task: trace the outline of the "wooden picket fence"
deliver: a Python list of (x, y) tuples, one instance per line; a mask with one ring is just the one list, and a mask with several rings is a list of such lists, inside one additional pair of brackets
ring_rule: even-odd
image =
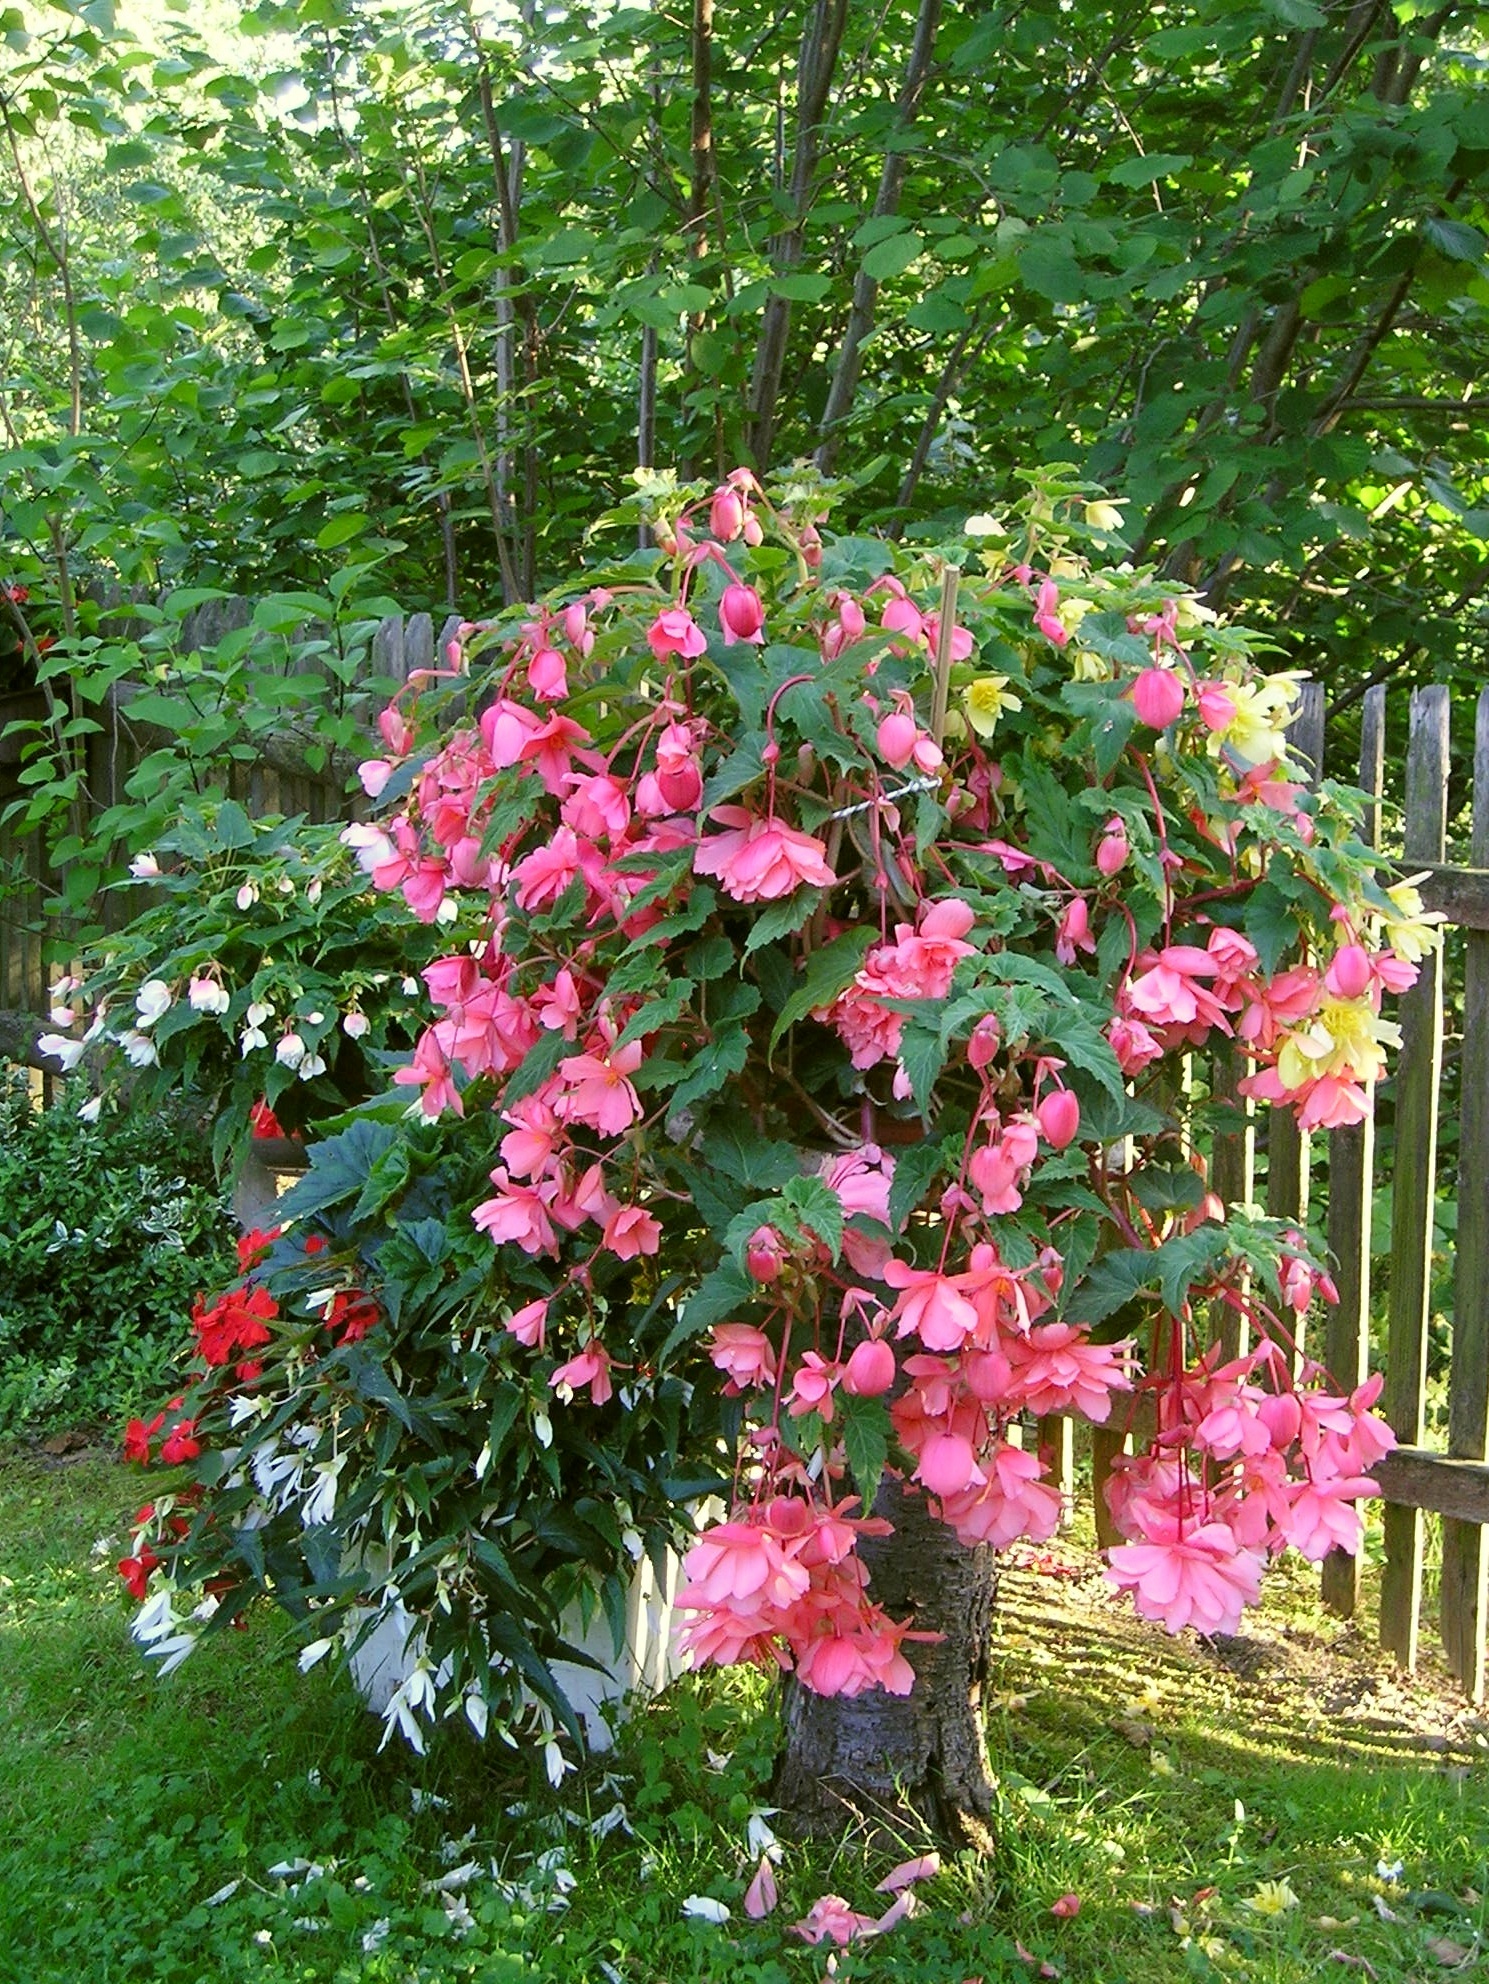
[[(305, 740), (295, 728), (297, 701), (289, 687), (294, 677), (319, 668), (313, 649), (328, 631), (312, 622), (278, 646), (277, 672), (286, 680), (286, 728), (265, 739), (258, 761), (232, 768), (230, 792), (254, 816), (302, 814), (315, 822), (333, 819), (346, 811), (348, 763), (335, 758), (318, 769), (305, 760)], [(49, 974), (44, 948), (46, 937), (60, 934), (44, 914), (48, 878), (45, 854), (33, 836), (22, 836), (10, 825), (0, 827), (0, 876), (13, 876), (12, 886), (0, 891), (0, 1016), (42, 1015), (47, 1010)], [(160, 738), (130, 717), (130, 705), (139, 688), (123, 682), (90, 712), (102, 727), (88, 742), (85, 801), (94, 816), (125, 798), (127, 784)], [(427, 612), (386, 617), (365, 633), (362, 656), (367, 679), (403, 681), (415, 670), (432, 667), (462, 623), (458, 615), (437, 623)], [(205, 600), (184, 616), (175, 645), (180, 654), (205, 653), (254, 622), (254, 602), (238, 597)], [(0, 814), (22, 794), (19, 737), (3, 738), (7, 721), (41, 718), (47, 706), (39, 692), (0, 699)], [(127, 639), (142, 624), (131, 621), (129, 601), (113, 596), (96, 601), (109, 610), (103, 631)], [(133, 913), (133, 898), (104, 902), (104, 916)], [(18, 1026), (0, 1027), (0, 1049), (19, 1036)]]
[[(1440, 1628), (1449, 1668), (1475, 1701), (1484, 1699), (1489, 1631), (1489, 1028), (1489, 689), (1477, 702), (1470, 866), (1447, 865), (1450, 692), (1431, 686), (1412, 694), (1399, 862), (1403, 875), (1424, 874), (1423, 901), (1463, 934), (1455, 1250), (1446, 1450), (1430, 1450), (1425, 1443), (1434, 1210), (1438, 1187), (1446, 977), (1456, 961), (1452, 943), (1424, 959), (1416, 985), (1398, 1001), (1402, 1043), (1393, 1073), (1394, 1135), (1382, 1408), (1401, 1444), (1374, 1472), (1382, 1491), (1385, 1558), (1379, 1609), (1380, 1643), (1408, 1670), (1418, 1661), (1423, 1605), (1424, 1511), (1443, 1517)], [(1300, 1132), (1289, 1109), (1247, 1112), (1244, 1127), (1215, 1138), (1210, 1183), (1226, 1204), (1252, 1203), (1259, 1129), (1266, 1153), (1265, 1210), (1273, 1217), (1304, 1222), (1315, 1182), (1327, 1194), (1327, 1234), (1340, 1300), (1328, 1317), (1323, 1343), (1309, 1345), (1345, 1391), (1364, 1381), (1369, 1369), (1375, 1120), (1317, 1137)], [(1327, 768), (1374, 796), (1364, 825), (1370, 844), (1380, 846), (1386, 691), (1377, 686), (1364, 697), (1360, 765)], [(1093, 1489), (1099, 1540), (1116, 1542), (1102, 1491), (1113, 1460), (1133, 1438), (1116, 1427), (1092, 1429)], [(1309, 684), (1290, 741), (1318, 776), (1323, 772), (1326, 744), (1322, 690)], [(1339, 1615), (1352, 1616), (1360, 1601), (1360, 1564), (1337, 1551), (1321, 1567), (1323, 1600)], [(1038, 1429), (1067, 1493), (1073, 1484), (1070, 1422), (1050, 1419)], [(1216, 1092), (1233, 1093), (1239, 1065), (1223, 1047), (1209, 1068)], [(1228, 1309), (1216, 1332), (1230, 1355), (1246, 1346), (1239, 1318)]]

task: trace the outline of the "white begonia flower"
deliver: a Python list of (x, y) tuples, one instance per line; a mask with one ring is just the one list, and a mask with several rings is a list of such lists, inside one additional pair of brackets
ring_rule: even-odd
[(298, 1069), (305, 1057), (307, 1050), (303, 1038), (296, 1032), (291, 1030), (282, 1035), (275, 1048), (275, 1061), (291, 1070)]
[(343, 830), (339, 837), (340, 841), (354, 852), (359, 866), (364, 873), (371, 874), (375, 868), (394, 862), (398, 857), (397, 849), (391, 838), (380, 828), (364, 823), (355, 823)]
[(143, 880), (157, 878), (161, 872), (157, 859), (154, 854), (146, 852), (135, 857), (129, 864), (129, 873), (134, 879)]
[(435, 920), (440, 927), (450, 927), (458, 921), (460, 910), (458, 899), (451, 895), (446, 895), (437, 906)]
[(566, 1757), (557, 1739), (551, 1736), (542, 1747), (545, 1772), (551, 1785), (556, 1788), (561, 1784), (565, 1776), (575, 1768), (574, 1764)]
[(61, 1004), (53, 1004), (49, 1010), (48, 1016), (52, 1025), (63, 1030), (69, 1029), (75, 1024), (77, 1016), (70, 1006)]
[(150, 979), (141, 986), (136, 996), (135, 1003), (138, 1024), (141, 1029), (147, 1029), (158, 1021), (173, 1003), (174, 996), (169, 985), (161, 979)]
[(300, 1673), (306, 1673), (331, 1651), (337, 1643), (336, 1638), (321, 1638), (308, 1643), (301, 1651), (298, 1657), (298, 1665)]
[(307, 1013), (304, 1017), (306, 1024), (314, 1026), (322, 1026), (326, 1020), (323, 1012), (316, 1010)]
[(730, 1920), (731, 1912), (727, 1905), (711, 1897), (699, 1895), (690, 1895), (681, 1903), (681, 1914), (687, 1918), (705, 1921), (717, 1925), (723, 1925)]
[(365, 1014), (359, 1010), (353, 1009), (345, 1014), (342, 1021), (342, 1029), (348, 1037), (354, 1040), (364, 1037), (370, 1029), (370, 1022)]
[(412, 976), (404, 976), (401, 982), (401, 989), (404, 995), (410, 997), (415, 997), (419, 996), (421, 989), (419, 980)]
[(190, 981), (188, 991), (188, 1003), (194, 1011), (214, 1015), (220, 1015), (226, 1013), (231, 1003), (231, 996), (218, 979), (209, 975), (194, 975)]
[(250, 1052), (268, 1047), (267, 1036), (260, 1028), (250, 1026), (244, 1030), (240, 1037), (240, 1055), (245, 1058)]
[(487, 1733), (489, 1718), (488, 1706), (484, 1697), (477, 1690), (471, 1690), (465, 1694), (462, 1705), (467, 1719), (472, 1729), (478, 1738), (484, 1740)]
[(100, 1119), (103, 1100), (102, 1096), (96, 1096), (81, 1106), (77, 1112), (78, 1120), (91, 1124), (96, 1124)]
[(322, 1525), (330, 1521), (334, 1512), (339, 1475), (345, 1464), (346, 1456), (340, 1455), (328, 1461), (316, 1463), (313, 1472), (317, 1478), (301, 1509), (301, 1525), (306, 1528)]
[(38, 1037), (36, 1045), (41, 1053), (58, 1061), (64, 1073), (70, 1073), (76, 1067), (86, 1051), (86, 1041), (81, 1039), (73, 1041), (58, 1033), (45, 1033)]
[(236, 906), (242, 913), (252, 908), (259, 900), (259, 892), (257, 884), (251, 881), (246, 881), (240, 886), (235, 898)]
[(308, 885), (306, 891), (306, 897), (309, 904), (314, 907), (320, 901), (323, 890), (323, 883), (321, 877), (315, 875)]
[(412, 1669), (392, 1695), (384, 1712), (385, 1730), (379, 1749), (385, 1747), (396, 1727), (418, 1754), (423, 1755), (425, 1751), (424, 1737), (417, 1720), (418, 1711), (431, 1712), (435, 1701), (434, 1670), (426, 1654), (420, 1652)]
[(248, 1007), (245, 1016), (248, 1026), (252, 1028), (261, 1028), (267, 1019), (273, 1016), (274, 1010), (273, 1004), (263, 1001), (253, 1001)]
[(313, 1051), (306, 1054), (297, 1069), (298, 1078), (302, 1081), (308, 1081), (326, 1072), (328, 1064), (318, 1052)]
[(159, 1056), (154, 1042), (144, 1033), (130, 1030), (119, 1036), (119, 1043), (131, 1065), (140, 1068), (158, 1064)]

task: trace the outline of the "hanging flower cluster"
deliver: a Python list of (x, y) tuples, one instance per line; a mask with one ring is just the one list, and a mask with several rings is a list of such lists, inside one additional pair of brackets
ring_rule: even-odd
[[(596, 1533), (569, 1548), (597, 1577), (634, 1559), (662, 1504), (717, 1483), (729, 1504), (687, 1552), (682, 1644), (694, 1660), (778, 1665), (826, 1695), (912, 1686), (915, 1627), (877, 1606), (859, 1552), (887, 1468), (971, 1546), (1048, 1538), (1061, 1512), (1032, 1428), (1059, 1413), (1134, 1429), (1140, 1451), (1113, 1478), (1111, 1577), (1172, 1629), (1232, 1630), (1271, 1553), (1355, 1547), (1370, 1467), (1390, 1443), (1368, 1386), (1346, 1398), (1295, 1346), (1299, 1318), (1329, 1281), (1305, 1236), (1214, 1197), (1206, 1167), (1223, 1091), (1202, 1071), (1244, 1057), (1243, 1092), (1318, 1127), (1359, 1121), (1395, 1036), (1381, 1002), (1410, 983), (1434, 932), (1409, 887), (1382, 887), (1357, 840), (1347, 794), (1309, 790), (1286, 754), (1297, 683), (1256, 673), (1246, 639), (1154, 576), (1102, 563), (1113, 512), (1055, 473), (999, 532), (914, 555), (822, 533), (826, 491), (806, 477), (769, 494), (743, 469), (712, 492), (650, 479), (636, 504), (660, 544), (511, 622), (471, 628), (448, 684), (416, 683), (387, 711), (362, 783), (384, 812), (342, 833), (369, 886), (446, 944), (420, 971), (428, 1016), (380, 1114), (312, 1151), (310, 1189), (285, 1209), (320, 1226), (351, 1312), (309, 1347), (315, 1300), (293, 1231), (200, 1317), (196, 1439), (217, 1431), (213, 1480), (242, 1485), (280, 1464), (334, 1484), (302, 1526), (321, 1563), (299, 1594), (350, 1645), (366, 1621), (344, 1613), (348, 1562), (376, 1562), (363, 1587), (420, 1617), (420, 1712), (497, 1707), (491, 1668), (534, 1676), (530, 1576), (557, 1544), (523, 1509), (536, 1469), (566, 1483)], [(445, 1452), (475, 1444), (474, 1488), (424, 1466), (426, 1509), (392, 1514), (410, 1441)], [(150, 1572), (152, 1590), (198, 1577), (211, 1554), (211, 1490), (189, 1544)], [(242, 1490), (236, 1534), (271, 1530), (283, 1506)], [(1223, 1360), (1210, 1323), (1227, 1312), (1247, 1349)], [(410, 1392), (415, 1340), (428, 1352), (424, 1398)]]

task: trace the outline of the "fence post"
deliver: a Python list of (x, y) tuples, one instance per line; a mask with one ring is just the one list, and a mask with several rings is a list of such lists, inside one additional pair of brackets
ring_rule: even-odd
[[(1448, 1453), (1454, 1458), (1489, 1459), (1489, 1194), (1489, 932), (1472, 928), (1465, 931), (1465, 982), (1462, 1044), (1457, 1233), (1449, 1401)], [(1489, 1535), (1481, 1525), (1444, 1518), (1441, 1629), (1450, 1667), (1475, 1702), (1484, 1699), (1486, 1676), (1486, 1619), (1489, 1615)], [(1489, 692), (1479, 697), (1476, 715), (1471, 863), (1477, 869), (1489, 869)]]
[[(1395, 1147), (1389, 1312), (1384, 1409), (1399, 1441), (1417, 1447), (1423, 1439), (1438, 1102), (1443, 1030), (1441, 951), (1424, 956), (1416, 984), (1399, 999), (1399, 1015), (1403, 1038), (1395, 1084)], [(1449, 698), (1441, 685), (1414, 691), (1411, 702), (1405, 802), (1404, 855), (1406, 866), (1440, 864), (1444, 857), (1449, 759)], [(1384, 1511), (1385, 1563), (1381, 1602), (1380, 1643), (1409, 1671), (1417, 1660), (1423, 1552), (1423, 1518), (1418, 1509), (1388, 1503)]]
[[(1368, 1376), (1372, 1192), (1373, 1188), (1374, 1123), (1372, 1086), (1370, 1109), (1362, 1123), (1332, 1130), (1328, 1141), (1328, 1246), (1334, 1259), (1339, 1301), (1327, 1320), (1325, 1362), (1337, 1385), (1348, 1393)], [(1379, 845), (1380, 796), (1383, 785), (1385, 688), (1377, 685), (1366, 693), (1362, 719), (1359, 786), (1373, 798), (1362, 823), (1362, 837), (1372, 848)], [(1323, 1604), (1340, 1616), (1351, 1617), (1358, 1606), (1360, 1567), (1358, 1556), (1335, 1549), (1325, 1557), (1320, 1575)]]

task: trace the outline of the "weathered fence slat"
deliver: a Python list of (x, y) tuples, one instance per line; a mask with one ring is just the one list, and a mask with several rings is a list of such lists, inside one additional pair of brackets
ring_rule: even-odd
[[(1335, 1261), (1339, 1302), (1328, 1319), (1324, 1362), (1340, 1387), (1350, 1391), (1369, 1375), (1371, 1215), (1373, 1182), (1374, 1122), (1373, 1106), (1362, 1123), (1332, 1130), (1328, 1146), (1328, 1244)], [(1367, 692), (1364, 703), (1358, 783), (1374, 800), (1361, 825), (1367, 844), (1378, 847), (1380, 804), (1384, 773), (1385, 688), (1379, 685)], [(1326, 1606), (1341, 1616), (1353, 1616), (1361, 1587), (1359, 1557), (1337, 1550), (1327, 1554), (1321, 1571), (1321, 1595)]]
[[(1457, 1460), (1483, 1461), (1489, 1453), (1489, 1178), (1489, 932), (1470, 928), (1466, 934), (1459, 1133), (1458, 1208), (1449, 1408), (1448, 1453)], [(1452, 1517), (1444, 1522), (1441, 1628), (1450, 1667), (1476, 1702), (1484, 1698), (1486, 1675), (1486, 1620), (1489, 1616), (1489, 1552), (1484, 1528)], [(1489, 868), (1489, 692), (1479, 697), (1476, 717), (1471, 858), (1476, 868)]]
[[(1399, 1012), (1403, 1038), (1395, 1083), (1395, 1151), (1385, 1412), (1400, 1442), (1419, 1447), (1423, 1437), (1439, 1083), (1441, 1074), (1443, 1015), (1441, 952), (1430, 952), (1421, 962), (1417, 983), (1400, 998)], [(1404, 852), (1407, 863), (1442, 863), (1445, 849), (1449, 743), (1449, 696), (1441, 685), (1413, 692), (1406, 773)], [(1385, 1553), (1380, 1626), (1381, 1643), (1408, 1670), (1415, 1668), (1418, 1650), (1424, 1529), (1419, 1509), (1388, 1503), (1384, 1513)]]

